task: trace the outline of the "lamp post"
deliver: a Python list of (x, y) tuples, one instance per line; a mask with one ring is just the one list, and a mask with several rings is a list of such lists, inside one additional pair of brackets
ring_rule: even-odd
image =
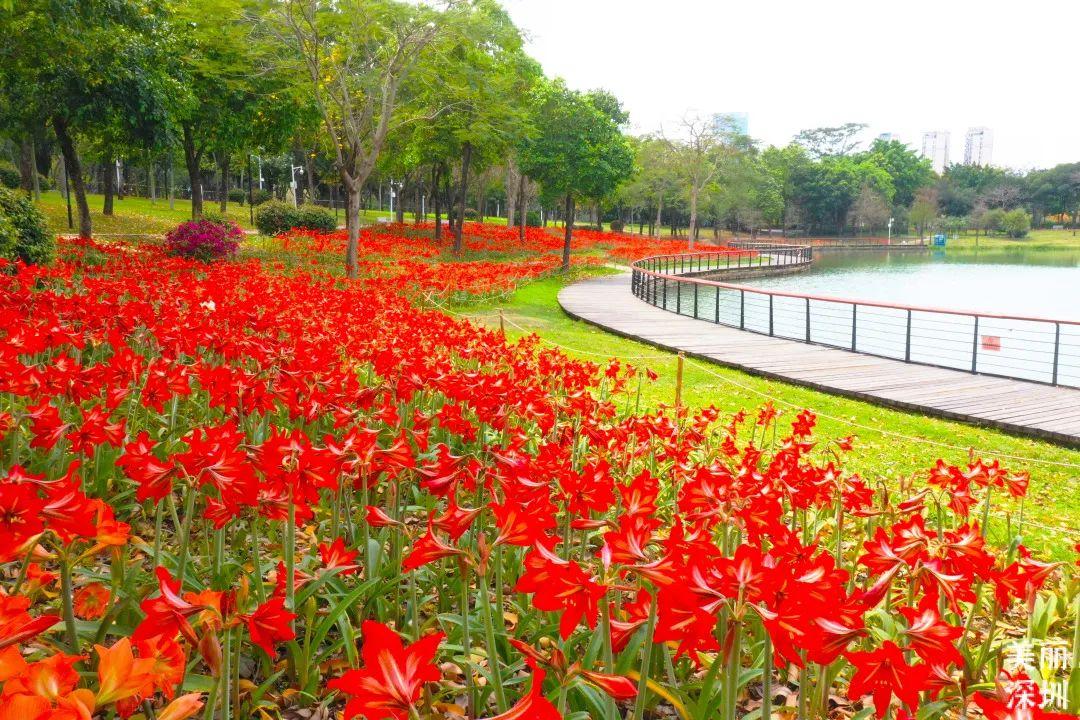
[(390, 178), (389, 185), (389, 205), (390, 221), (393, 222), (394, 216), (394, 200), (396, 196), (394, 185), (394, 180)]
[(290, 186), (294, 194), (293, 199), (294, 207), (298, 205), (297, 196), (297, 191), (298, 185), (296, 179), (296, 175), (298, 170), (300, 175), (304, 175), (304, 166), (291, 166), (291, 181)]
[(888, 221), (888, 240), (887, 244), (891, 245), (891, 240), (892, 230), (894, 222), (894, 218), (890, 217)]

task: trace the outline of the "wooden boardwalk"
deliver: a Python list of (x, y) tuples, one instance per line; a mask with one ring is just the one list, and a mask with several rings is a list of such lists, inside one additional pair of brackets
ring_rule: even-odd
[(652, 306), (631, 294), (629, 272), (589, 279), (566, 287), (557, 296), (567, 314), (620, 335), (752, 373), (866, 401), (1046, 439), (1080, 448), (1080, 390), (925, 366), (757, 334), (678, 315)]

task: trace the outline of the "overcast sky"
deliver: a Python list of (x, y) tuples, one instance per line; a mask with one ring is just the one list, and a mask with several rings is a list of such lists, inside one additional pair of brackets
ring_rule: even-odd
[(674, 130), (685, 113), (749, 112), (749, 134), (769, 144), (786, 144), (799, 129), (855, 122), (868, 123), (868, 138), (889, 131), (918, 150), (923, 130), (951, 131), (950, 159), (962, 161), (965, 130), (972, 126), (988, 126), (994, 133), (993, 164), (1017, 168), (1045, 167), (1080, 160), (1080, 41), (1080, 3), (1075, 0), (904, 0), (818, 0), (814, 2), (770, 0), (502, 0), (516, 23), (528, 34), (528, 49), (550, 76), (562, 76), (575, 89), (605, 88), (615, 93), (629, 110), (634, 131)]

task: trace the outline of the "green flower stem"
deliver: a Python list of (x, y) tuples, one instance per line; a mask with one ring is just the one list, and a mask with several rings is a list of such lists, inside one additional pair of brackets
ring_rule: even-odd
[(68, 643), (71, 654), (75, 655), (79, 654), (79, 643), (75, 620), (73, 605), (73, 591), (71, 565), (66, 547), (59, 552), (61, 584), (62, 609)]
[(763, 635), (764, 639), (763, 650), (762, 685), (761, 715), (759, 716), (764, 720), (769, 720), (772, 715), (772, 682), (773, 660), (773, 651), (770, 636), (767, 629), (763, 627)]
[(482, 610), (485, 629), (488, 659), (497, 707), (500, 714), (507, 711), (507, 703), (503, 683), (501, 669), (490, 598), (486, 581), (479, 584), (479, 594), (482, 599)]
[(653, 637), (657, 616), (657, 604), (656, 593), (653, 591), (644, 634), (642, 648), (642, 657), (638, 687), (638, 692), (632, 716), (633, 720), (644, 720), (644, 714), (648, 687), (649, 671), (651, 665)]
[[(610, 609), (610, 604), (606, 596), (601, 601), (601, 622), (602, 644), (605, 666), (605, 672), (615, 673), (614, 655), (611, 640)], [(606, 712), (609, 720), (619, 720), (618, 709), (614, 699), (605, 694), (606, 702)]]
[(193, 485), (186, 488), (184, 514), (181, 527), (181, 542), (178, 561), (177, 578), (183, 587), (187, 567), (194, 512), (194, 507), (197, 491), (197, 487)]

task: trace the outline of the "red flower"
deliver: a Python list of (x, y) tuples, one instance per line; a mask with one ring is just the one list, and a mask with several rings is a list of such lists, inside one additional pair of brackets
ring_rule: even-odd
[(418, 699), (425, 684), (439, 680), (441, 674), (433, 660), (445, 635), (441, 633), (430, 634), (406, 648), (397, 634), (387, 626), (374, 621), (365, 621), (362, 626), (363, 644), (361, 652), (365, 668), (347, 671), (341, 677), (328, 681), (328, 688), (339, 690), (350, 696), (344, 711), (345, 720), (359, 716), (369, 720), (405, 720)]
[(919, 704), (919, 694), (925, 683), (928, 673), (927, 665), (907, 666), (902, 650), (894, 643), (887, 641), (879, 649), (869, 652), (852, 652), (846, 655), (856, 670), (848, 689), (848, 697), (855, 701), (868, 694), (872, 694), (877, 717), (883, 718), (894, 695), (910, 709), (915, 710)]
[(533, 602), (537, 609), (549, 612), (561, 612), (560, 633), (564, 640), (568, 639), (584, 618), (591, 630), (596, 628), (600, 600), (607, 593), (607, 587), (594, 582), (589, 575), (575, 562), (562, 560), (540, 545), (525, 557), (526, 572), (519, 578), (515, 592), (534, 593)]
[(320, 543), (318, 548), (324, 567), (329, 570), (339, 569), (341, 575), (356, 574), (361, 566), (355, 561), (359, 553), (355, 550), (347, 550), (343, 539), (339, 537), (331, 544)]
[(532, 671), (530, 691), (506, 712), (485, 720), (562, 720), (562, 716), (551, 702), (544, 697), (542, 687), (546, 673), (536, 662), (533, 658), (527, 656), (526, 661)]
[(274, 643), (290, 640), (296, 636), (291, 624), (297, 616), (284, 608), (285, 597), (274, 597), (256, 608), (255, 613), (240, 616), (246, 622), (252, 641), (266, 652), (272, 659), (275, 655)]

